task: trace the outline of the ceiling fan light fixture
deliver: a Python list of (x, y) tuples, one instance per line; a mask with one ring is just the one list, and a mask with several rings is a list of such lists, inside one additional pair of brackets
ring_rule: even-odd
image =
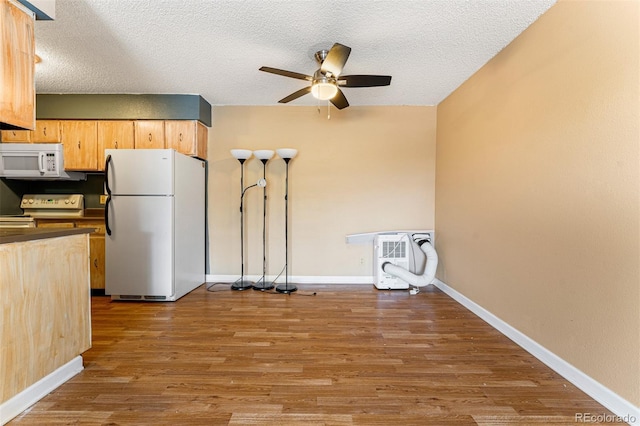
[(313, 84), (311, 90), (312, 95), (316, 98), (320, 100), (328, 100), (333, 98), (337, 94), (338, 90), (337, 86), (335, 84), (327, 82), (319, 82)]

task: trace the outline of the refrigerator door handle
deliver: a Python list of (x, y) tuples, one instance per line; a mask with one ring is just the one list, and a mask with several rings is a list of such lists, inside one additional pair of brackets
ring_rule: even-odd
[(107, 235), (110, 236), (112, 235), (112, 231), (109, 225), (109, 206), (111, 201), (111, 197), (110, 193), (107, 197), (105, 205), (104, 213), (105, 225), (105, 230)]
[[(105, 165), (105, 178), (104, 182), (106, 194), (110, 196), (111, 194), (111, 190), (109, 186), (108, 175), (109, 177), (109, 165), (111, 161), (111, 156), (110, 154), (106, 156)], [(105, 215), (107, 214), (106, 212)]]

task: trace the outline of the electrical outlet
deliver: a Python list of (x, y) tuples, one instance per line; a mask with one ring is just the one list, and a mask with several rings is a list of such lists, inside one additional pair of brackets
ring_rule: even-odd
[(99, 203), (102, 205), (106, 204), (107, 196), (108, 195), (100, 195)]

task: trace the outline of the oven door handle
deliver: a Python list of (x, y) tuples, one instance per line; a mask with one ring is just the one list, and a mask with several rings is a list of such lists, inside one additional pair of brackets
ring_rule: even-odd
[(108, 195), (105, 204), (104, 214), (105, 224), (105, 230), (107, 235), (110, 236), (112, 235), (112, 231), (109, 225), (109, 207), (111, 200), (111, 195)]

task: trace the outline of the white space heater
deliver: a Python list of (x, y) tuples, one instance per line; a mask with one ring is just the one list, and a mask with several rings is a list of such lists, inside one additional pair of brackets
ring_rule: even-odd
[(410, 243), (412, 239), (417, 242), (423, 240), (433, 243), (433, 235), (431, 232), (423, 233), (409, 233), (400, 232), (396, 233), (381, 233), (376, 235), (374, 239), (374, 284), (377, 289), (391, 290), (398, 289), (409, 289), (409, 284), (403, 280), (395, 276), (389, 274), (382, 270), (382, 266), (386, 261), (408, 270), (422, 272), (425, 266), (425, 259), (417, 260), (422, 264), (416, 264), (416, 257), (414, 254), (414, 249)]

